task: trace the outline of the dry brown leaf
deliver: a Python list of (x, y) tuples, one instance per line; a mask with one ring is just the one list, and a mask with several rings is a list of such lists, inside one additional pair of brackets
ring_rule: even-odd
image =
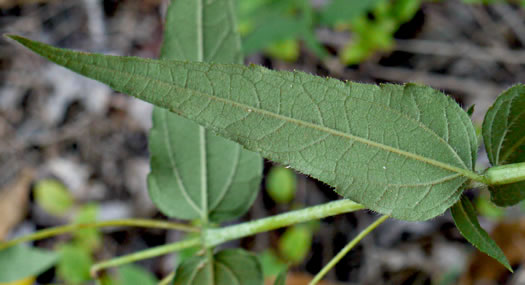
[(34, 176), (34, 171), (30, 169), (24, 169), (12, 183), (0, 189), (0, 218), (0, 240), (4, 240), (11, 229), (25, 216), (29, 195), (30, 185)]

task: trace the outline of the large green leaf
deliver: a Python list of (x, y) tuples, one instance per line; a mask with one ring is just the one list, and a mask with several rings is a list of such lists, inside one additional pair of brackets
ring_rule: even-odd
[(405, 220), (426, 220), (442, 213), (457, 201), (468, 178), (480, 178), (472, 169), (476, 158), (477, 142), (474, 128), (467, 114), (452, 99), (433, 89), (413, 84), (380, 86), (356, 83), (345, 83), (334, 79), (318, 77), (300, 72), (273, 71), (254, 65), (247, 67), (241, 65), (172, 61), (160, 61), (130, 57), (119, 57), (77, 52), (56, 48), (16, 36), (10, 36), (25, 46), (57, 63), (91, 78), (104, 82), (116, 90), (132, 95), (194, 120), (206, 127), (270, 159), (292, 167), (335, 187), (338, 193), (375, 211)]
[[(514, 163), (525, 162), (525, 85), (520, 84), (510, 88), (501, 94), (495, 102), (486, 113), (482, 128), (483, 137), (485, 146), (490, 162), (494, 166), (509, 164)], [(506, 206), (513, 205), (525, 199), (525, 182), (517, 182), (509, 184), (493, 186), (488, 187), (491, 193), (491, 200), (496, 204), (500, 206)]]
[(468, 241), (482, 252), (483, 252), (495, 259), (503, 265), (509, 270), (513, 271), (508, 261), (503, 252), (480, 225), (477, 219), (477, 216), (474, 208), (466, 196), (464, 196), (450, 209), (456, 225), (460, 232)]
[(183, 262), (176, 270), (174, 284), (177, 285), (198, 285), (202, 284), (209, 285), (242, 285), (246, 284), (253, 285), (262, 285), (264, 281), (261, 267), (256, 257), (246, 251), (239, 249), (230, 249), (217, 252), (212, 259), (212, 267), (207, 257), (203, 256), (196, 256)]
[(30, 276), (35, 276), (43, 272), (52, 266), (53, 266), (57, 259), (57, 255), (54, 253), (49, 251), (20, 245), (1, 250), (0, 251), (0, 283), (4, 283), (20, 280)]
[[(252, 204), (258, 191), (262, 172), (262, 160), (258, 154), (245, 150), (238, 144), (213, 134), (194, 122), (181, 117), (157, 106), (153, 113), (153, 127), (149, 136), (149, 145), (151, 156), (151, 172), (148, 178), (150, 196), (159, 209), (168, 216), (186, 219), (204, 218), (216, 222), (234, 218), (244, 213)], [(161, 58), (165, 60), (170, 59), (232, 63), (243, 63), (239, 37), (236, 30), (234, 0), (200, 1), (173, 1), (168, 10), (164, 44), (161, 53)]]

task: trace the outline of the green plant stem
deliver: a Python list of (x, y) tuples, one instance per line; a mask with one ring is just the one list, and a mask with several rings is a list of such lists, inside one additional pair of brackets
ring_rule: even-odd
[(162, 279), (158, 284), (159, 285), (169, 285), (173, 280), (175, 276), (175, 271), (172, 271), (172, 272)]
[(266, 218), (218, 229), (209, 229), (203, 232), (204, 240), (206, 247), (212, 247), (231, 240), (237, 239), (256, 234), (307, 221), (315, 220), (344, 213), (352, 212), (357, 210), (364, 209), (364, 206), (347, 199), (343, 199), (316, 206), (289, 212), (271, 217)]
[(523, 181), (525, 180), (525, 162), (517, 163), (499, 166), (495, 166), (488, 169), (486, 171), (484, 174), (488, 185), (497, 185), (508, 184)]
[(150, 258), (191, 247), (200, 246), (205, 246), (206, 254), (211, 255), (207, 258), (213, 258), (211, 248), (227, 241), (241, 238), (247, 236), (295, 224), (359, 210), (365, 207), (352, 201), (345, 199), (282, 214), (271, 217), (218, 229), (202, 229), (202, 235), (199, 237), (149, 249), (96, 264), (91, 269), (91, 275), (96, 278), (97, 272), (105, 268), (114, 267), (144, 259)]
[(116, 258), (106, 261), (98, 263), (92, 266), (90, 272), (92, 277), (96, 279), (98, 271), (107, 268), (112, 267), (119, 266), (137, 261), (154, 257), (166, 254), (188, 248), (198, 246), (202, 243), (200, 238), (194, 238), (156, 247), (120, 257)]
[(469, 184), (467, 186), (468, 189), (483, 188), (488, 186), (484, 183), (478, 181), (470, 180)]
[(326, 266), (324, 266), (320, 272), (316, 274), (316, 275), (308, 285), (314, 285), (318, 283), (345, 255), (368, 234), (382, 223), (390, 217), (388, 215), (384, 215), (366, 228), (362, 231), (353, 239), (333, 258), (330, 261)]
[(89, 223), (83, 223), (73, 224), (46, 229), (24, 236), (0, 244), (0, 250), (13, 246), (20, 243), (48, 238), (58, 235), (73, 232), (81, 229), (125, 226), (151, 228), (165, 229), (172, 230), (179, 230), (189, 232), (198, 232), (201, 230), (195, 227), (183, 224), (163, 221), (140, 219), (121, 219), (119, 220), (104, 221)]

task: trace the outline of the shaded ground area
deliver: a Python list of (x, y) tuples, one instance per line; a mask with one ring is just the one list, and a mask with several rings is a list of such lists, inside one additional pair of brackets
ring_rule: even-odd
[[(66, 223), (71, 217), (56, 218), (35, 205), (31, 191), (32, 183), (44, 178), (54, 178), (64, 183), (79, 204), (96, 202), (99, 206), (99, 220), (131, 217), (162, 218), (148, 198), (145, 179), (149, 169), (147, 133), (151, 125), (151, 106), (124, 95), (116, 93), (96, 82), (80, 77), (1, 39), (0, 44), (0, 194), (0, 212), (5, 219), (0, 220), (0, 238), (12, 237), (43, 228)], [(525, 11), (511, 4), (485, 6), (464, 4), (458, 1), (443, 1), (439, 3), (425, 3), (411, 21), (401, 26), (396, 35), (396, 45), (392, 51), (379, 53), (359, 65), (345, 66), (336, 58), (321, 61), (307, 48), (302, 47), (299, 59), (294, 63), (276, 60), (261, 54), (249, 55), (246, 61), (281, 70), (301, 70), (315, 74), (362, 82), (418, 82), (432, 86), (451, 95), (465, 108), (475, 104), (474, 122), (479, 125), (486, 110), (502, 90), (525, 79)], [(22, 3), (27, 1), (0, 1), (0, 31), (19, 34), (58, 46), (114, 54), (157, 58), (162, 37), (163, 15), (168, 2), (159, 0), (137, 1), (85, 1), (41, 1), (37, 3)], [(326, 278), (347, 284), (455, 284), (459, 277), (469, 285), (468, 261), (474, 250), (460, 237), (448, 213), (427, 222), (411, 223), (392, 220), (384, 224), (347, 256)], [(314, 274), (352, 238), (377, 217), (374, 213), (364, 211), (323, 220), (316, 231), (311, 252), (302, 264), (292, 267), (294, 273)], [(521, 265), (525, 227), (519, 206), (506, 211), (505, 220), (513, 225), (500, 224), (499, 220), (482, 218), (482, 225), (489, 229), (496, 227), (507, 252), (516, 253), (510, 258), (517, 272), (510, 276), (496, 265), (474, 264), (470, 269), (476, 278), (482, 275), (491, 280), (484, 284), (523, 284), (524, 274)], [(183, 238), (179, 233), (129, 229), (111, 229), (104, 237), (104, 248), (95, 253), (98, 261)], [(314, 205), (339, 198), (329, 187), (299, 174), (294, 205)], [(253, 208), (243, 219), (254, 219), (290, 210), (293, 205), (277, 205), (262, 190)], [(339, 50), (353, 36), (348, 33), (321, 28), (316, 30), (316, 35), (328, 50)], [(243, 247), (259, 252), (275, 245), (284, 231), (276, 231), (239, 241)], [(172, 272), (177, 256), (168, 256), (140, 262), (160, 277)], [(63, 238), (40, 241), (36, 245), (51, 248)], [(41, 284), (52, 280), (55, 273), (51, 270), (37, 279)], [(487, 158), (481, 157), (478, 163), (480, 170), (488, 165)], [(272, 167), (268, 161), (265, 165), (265, 174)], [(479, 193), (467, 193), (474, 198)]]

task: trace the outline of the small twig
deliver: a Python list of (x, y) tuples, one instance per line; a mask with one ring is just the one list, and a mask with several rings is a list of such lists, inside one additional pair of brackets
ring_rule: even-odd
[(199, 232), (200, 230), (195, 227), (183, 224), (163, 221), (140, 219), (123, 219), (119, 220), (115, 220), (98, 222), (74, 224), (46, 229), (2, 243), (0, 243), (0, 250), (13, 246), (20, 243), (37, 240), (48, 238), (58, 235), (76, 231), (82, 229), (107, 227), (128, 226), (134, 227), (155, 228), (160, 229), (179, 230), (189, 232)]
[(390, 217), (388, 215), (384, 215), (366, 228), (361, 232), (344, 247), (326, 266), (322, 268), (322, 270), (318, 273), (316, 275), (308, 285), (314, 285), (318, 283), (340, 260), (357, 244), (367, 235), (376, 228), (382, 223)]

